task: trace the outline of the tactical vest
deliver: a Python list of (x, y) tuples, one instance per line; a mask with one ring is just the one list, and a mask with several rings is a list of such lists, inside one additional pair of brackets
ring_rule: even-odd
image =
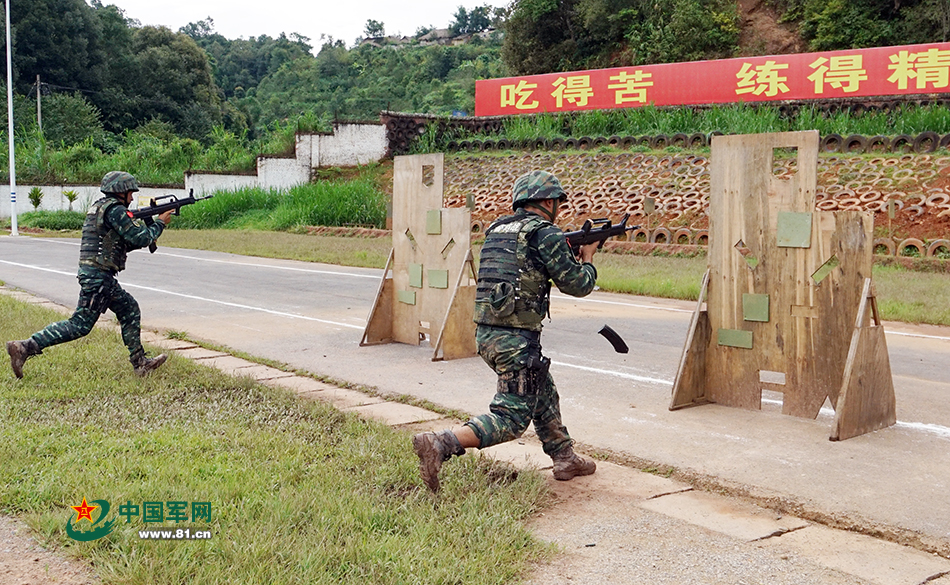
[(124, 270), (127, 256), (127, 250), (124, 242), (118, 232), (106, 224), (105, 218), (108, 210), (119, 203), (114, 197), (103, 197), (90, 206), (83, 226), (80, 253), (80, 265), (90, 266), (115, 273)]
[(542, 320), (548, 311), (550, 288), (549, 278), (544, 268), (529, 251), (528, 241), (537, 230), (549, 222), (532, 213), (519, 213), (496, 221), (486, 231), (486, 239), (481, 252), (475, 303), (474, 321), (480, 324), (540, 331), (542, 327)]

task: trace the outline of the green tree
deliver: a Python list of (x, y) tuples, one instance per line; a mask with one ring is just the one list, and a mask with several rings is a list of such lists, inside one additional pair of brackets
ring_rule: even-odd
[(132, 39), (132, 51), (136, 58), (136, 74), (130, 84), (135, 90), (138, 109), (137, 119), (146, 120), (154, 118), (172, 123), (181, 134), (194, 138), (203, 138), (210, 132), (212, 127), (221, 123), (221, 106), (217, 88), (212, 78), (211, 68), (206, 54), (191, 37), (181, 33), (174, 33), (167, 28), (146, 26), (135, 30)]
[(671, 62), (728, 57), (735, 53), (739, 32), (737, 6), (733, 0), (674, 0), (670, 2), (657, 2), (653, 0), (521, 0), (514, 5), (506, 24), (503, 57), (507, 68), (517, 74), (528, 74), (636, 64)]
[(924, 43), (937, 41), (944, 42), (950, 41), (950, 3), (946, 0), (924, 0), (914, 6), (909, 6), (902, 10), (903, 22), (903, 36), (911, 43)]
[(450, 25), (451, 32), (455, 35), (469, 34), (478, 33), (486, 30), (492, 26), (492, 22), (493, 8), (488, 4), (474, 8), (469, 13), (464, 6), (459, 6), (454, 16), (454, 21)]
[(505, 34), (502, 55), (507, 68), (515, 75), (526, 75), (574, 69), (573, 57), (577, 49), (578, 39), (583, 32), (577, 24), (576, 0), (519, 0), (513, 10), (505, 27)]
[(309, 39), (293, 32), (289, 37), (282, 34), (276, 39), (265, 35), (243, 39), (229, 40), (214, 31), (214, 24), (211, 17), (201, 21), (189, 24), (178, 31), (193, 38), (197, 44), (207, 52), (210, 58), (215, 83), (229, 98), (257, 87), (263, 78), (275, 72), (286, 63), (302, 58), (313, 59)]
[(366, 22), (364, 30), (364, 36), (367, 38), (377, 38), (385, 36), (385, 28), (383, 23), (369, 18)]
[(48, 141), (52, 144), (71, 146), (90, 139), (100, 143), (103, 138), (104, 129), (100, 118), (100, 111), (79, 93), (71, 94), (53, 94), (42, 98), (43, 133)]
[(36, 211), (41, 204), (44, 194), (43, 190), (39, 187), (35, 186), (30, 189), (28, 196), (29, 200), (33, 206)]
[(901, 3), (887, 0), (808, 0), (804, 8), (805, 16), (800, 26), (800, 31), (812, 50), (819, 51), (860, 48), (892, 44), (897, 41), (896, 32), (896, 19), (897, 13), (893, 8)]
[[(103, 50), (102, 30), (93, 9), (82, 0), (31, 0), (21, 3), (15, 3), (11, 13), (11, 29), (14, 48), (12, 57), (15, 91), (26, 94), (39, 73), (43, 82), (78, 90), (98, 91), (103, 88), (106, 55)], [(6, 74), (5, 61), (0, 68)]]
[(732, 56), (737, 48), (739, 35), (738, 16), (735, 3), (727, 0), (675, 0), (670, 3), (652, 3), (648, 1), (639, 2), (633, 13), (637, 15), (628, 26), (626, 37), (634, 64), (678, 62), (723, 58)]

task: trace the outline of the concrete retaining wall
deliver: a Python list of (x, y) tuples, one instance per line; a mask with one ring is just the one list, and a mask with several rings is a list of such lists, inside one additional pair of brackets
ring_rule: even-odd
[(351, 166), (378, 161), (386, 156), (388, 145), (385, 126), (381, 124), (342, 124), (334, 126), (334, 134), (297, 134), (296, 153), (297, 160), (311, 168), (317, 168), (335, 166)]

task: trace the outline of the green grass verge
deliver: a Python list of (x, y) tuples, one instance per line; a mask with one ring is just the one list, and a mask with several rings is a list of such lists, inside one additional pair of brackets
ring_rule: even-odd
[[(513, 473), (507, 468), (473, 456), (451, 461), (443, 473), (443, 488), (438, 498), (431, 497), (418, 478), (417, 461), (405, 433), (241, 379), (236, 379), (173, 356), (164, 367), (145, 380), (134, 377), (117, 333), (97, 329), (85, 339), (50, 349), (27, 363), (25, 379), (17, 381), (5, 365), (0, 377), (0, 510), (21, 516), (42, 538), (91, 563), (106, 583), (510, 583), (532, 562), (546, 557), (549, 549), (532, 538), (523, 521), (538, 510), (546, 489), (539, 473)], [(64, 526), (83, 498), (109, 500), (114, 513), (125, 502), (210, 501), (212, 521), (180, 525), (214, 533), (210, 541), (140, 541), (141, 518), (127, 524), (122, 516), (111, 534), (93, 542), (77, 542), (67, 537)], [(59, 316), (53, 312), (0, 296), (0, 338), (21, 339)]]
[(172, 230), (165, 231), (157, 243), (161, 246), (208, 250), (261, 257), (285, 259), (341, 265), (376, 268), (384, 268), (392, 244), (390, 238), (348, 238), (250, 230)]

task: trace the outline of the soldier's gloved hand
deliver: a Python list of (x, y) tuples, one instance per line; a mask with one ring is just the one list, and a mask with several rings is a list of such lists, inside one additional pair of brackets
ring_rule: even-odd
[(594, 242), (580, 247), (577, 256), (579, 261), (585, 263), (591, 263), (594, 255), (598, 249), (599, 244), (598, 242)]
[(166, 212), (159, 215), (158, 217), (167, 227), (171, 222), (171, 217), (173, 213), (174, 212), (170, 210)]

